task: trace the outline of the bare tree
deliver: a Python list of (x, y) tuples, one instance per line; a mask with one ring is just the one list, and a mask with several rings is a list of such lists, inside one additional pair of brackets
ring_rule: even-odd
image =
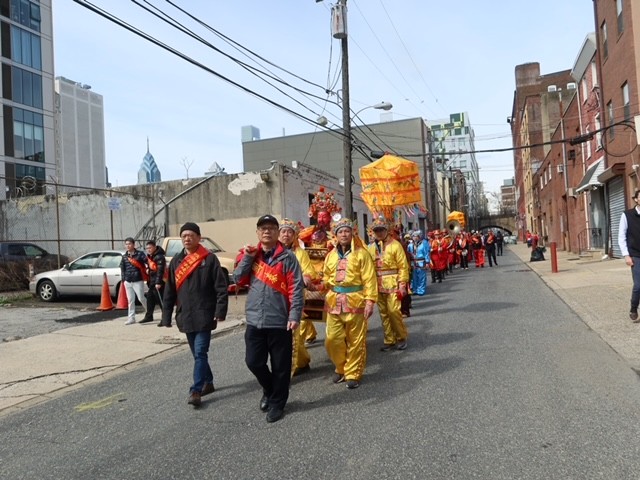
[(190, 168), (194, 163), (196, 161), (188, 159), (187, 157), (183, 157), (180, 161), (181, 165), (182, 164), (186, 171), (186, 178), (188, 181), (189, 177), (189, 170)]

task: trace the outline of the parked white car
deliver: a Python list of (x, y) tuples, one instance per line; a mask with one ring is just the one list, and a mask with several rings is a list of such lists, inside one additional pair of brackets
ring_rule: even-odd
[(65, 265), (61, 268), (37, 274), (29, 283), (29, 288), (31, 292), (39, 297), (42, 301), (51, 302), (64, 295), (76, 295), (101, 296), (103, 280), (103, 273), (107, 274), (110, 293), (112, 297), (117, 297), (121, 279), (120, 264), (124, 251), (105, 250), (88, 253)]

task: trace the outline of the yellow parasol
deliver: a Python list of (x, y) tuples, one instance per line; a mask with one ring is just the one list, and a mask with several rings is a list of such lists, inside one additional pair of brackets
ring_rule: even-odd
[(394, 209), (403, 208), (407, 214), (412, 214), (416, 206), (422, 210), (426, 211), (422, 203), (418, 165), (414, 162), (394, 155), (387, 154), (368, 165), (361, 167), (359, 171), (362, 188), (362, 199), (375, 217), (382, 215), (389, 220), (394, 219)]

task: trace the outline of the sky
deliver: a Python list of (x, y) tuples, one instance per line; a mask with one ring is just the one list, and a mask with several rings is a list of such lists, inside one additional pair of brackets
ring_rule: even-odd
[[(110, 182), (115, 186), (137, 184), (137, 174), (148, 144), (165, 181), (179, 179), (190, 177), (202, 176), (215, 161), (229, 173), (242, 172), (241, 126), (258, 126), (262, 139), (316, 131), (313, 121), (323, 114), (331, 124), (340, 125), (339, 89), (340, 41), (331, 37), (331, 2), (308, 0), (269, 2), (258, 0), (170, 0), (201, 21), (200, 25), (164, 0), (92, 0), (92, 4), (125, 21), (218, 74), (211, 73), (139, 37), (72, 0), (53, 0), (55, 74), (87, 85), (104, 97), (106, 156)], [(588, 33), (594, 31), (593, 2), (588, 0), (539, 0), (532, 2), (508, 0), (443, 2), (431, 0), (348, 0), (350, 109), (356, 111), (383, 101), (393, 103), (392, 119), (422, 117), (428, 120), (448, 118), (450, 113), (467, 112), (474, 132), (476, 150), (511, 148), (510, 128), (506, 121), (512, 110), (516, 65), (539, 61), (542, 75), (572, 68)], [(485, 192), (498, 192), (504, 180), (513, 177), (513, 154), (507, 153), (478, 153), (477, 159)], [(162, 21), (135, 3), (151, 8), (156, 7), (223, 52), (286, 81), (286, 85), (269, 79), (276, 89), (228, 58)], [(269, 65), (231, 46), (212, 30), (268, 60)], [(366, 123), (376, 123), (381, 120), (379, 110), (366, 109), (358, 116)], [(295, 113), (285, 112), (273, 102)], [(268, 100), (259, 99), (248, 89)]]

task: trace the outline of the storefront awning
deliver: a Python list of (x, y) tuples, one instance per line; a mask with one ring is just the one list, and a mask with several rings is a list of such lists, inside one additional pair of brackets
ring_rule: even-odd
[(604, 172), (604, 162), (602, 158), (588, 168), (586, 172), (581, 181), (575, 190), (576, 193), (580, 193), (593, 187), (598, 187), (603, 185), (598, 180), (597, 176)]

